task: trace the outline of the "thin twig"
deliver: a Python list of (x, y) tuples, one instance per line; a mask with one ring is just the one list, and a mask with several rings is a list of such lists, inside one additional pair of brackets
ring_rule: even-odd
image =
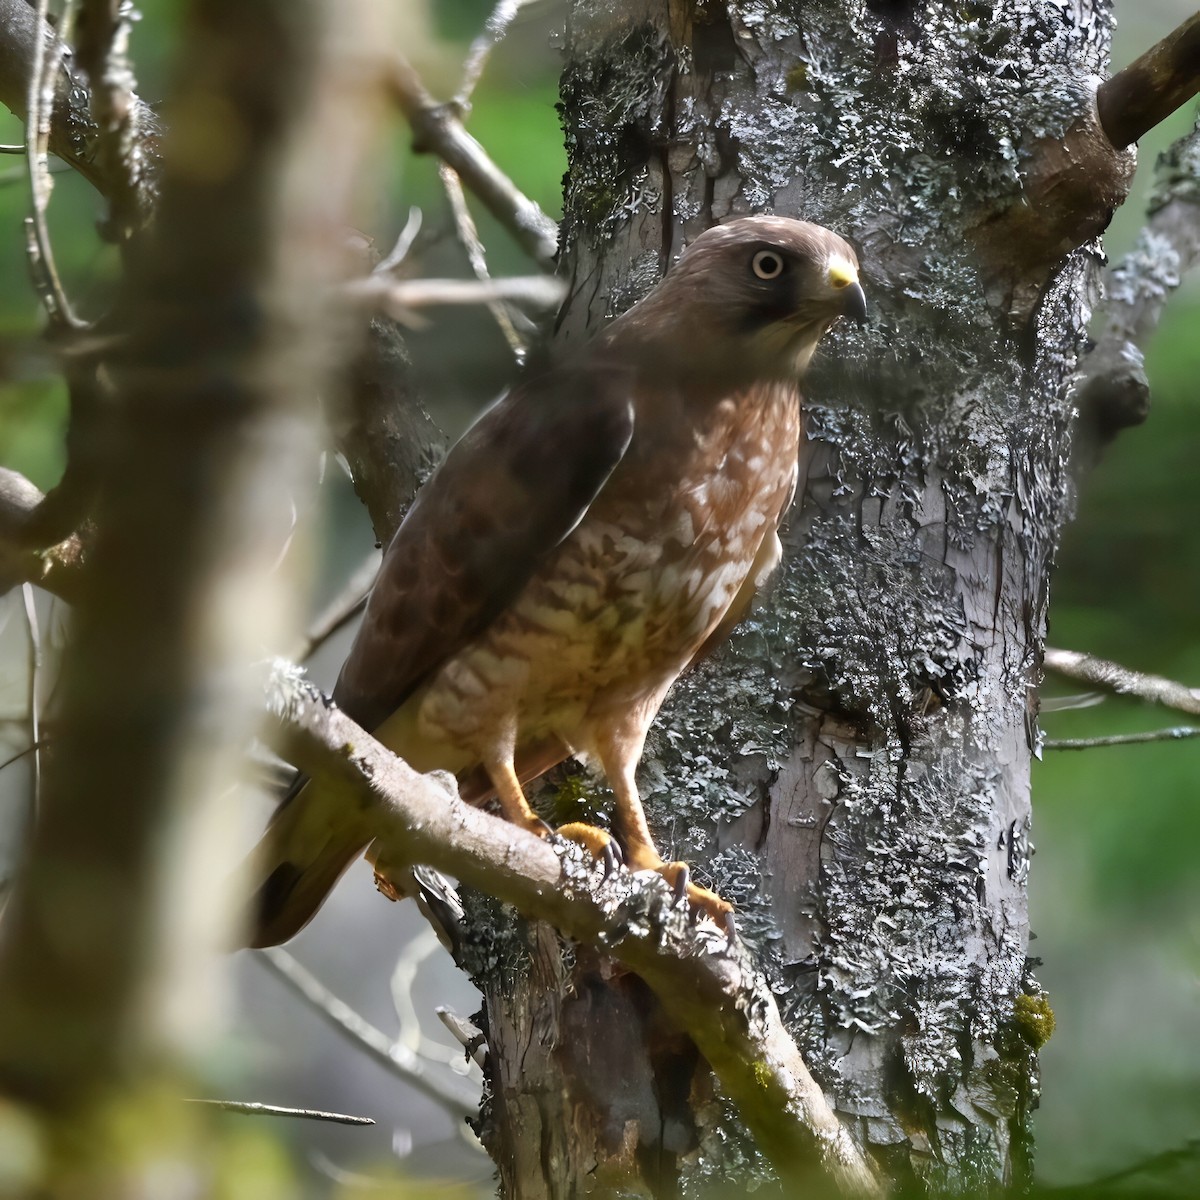
[(410, 939), (398, 957), (389, 982), (389, 988), (399, 1026), (396, 1040), (420, 1057), (443, 1064), (453, 1069), (466, 1061), (460, 1049), (455, 1050), (426, 1036), (413, 998), (417, 977), (423, 965), (443, 948), (433, 928), (426, 928)]
[[(492, 283), (486, 260), (486, 253), (466, 201), (460, 176), (443, 162), (439, 167), (439, 177), (451, 208), (458, 237), (466, 252), (469, 263), (478, 282), (488, 288)], [(518, 363), (524, 362), (527, 347), (524, 339), (516, 328), (513, 317), (503, 299), (497, 295), (489, 295), (485, 302)]]
[(1112, 145), (1119, 150), (1128, 146), (1200, 92), (1200, 11), (1182, 23), (1177, 29), (1099, 87), (1096, 96), (1097, 108), (1102, 126)]
[(376, 1124), (374, 1118), (310, 1109), (304, 1109), (272, 1105), (256, 1102), (247, 1102), (201, 1098), (185, 1098), (186, 1103), (204, 1105), (243, 1115), (295, 1118), (358, 1126), (367, 1126)]
[(706, 921), (693, 926), (660, 875), (616, 870), (605, 879), (591, 856), (574, 845), (556, 845), (463, 802), (442, 775), (419, 776), (293, 672), (276, 673), (274, 707), (287, 753), (301, 768), (375, 818), (375, 868), (381, 878), (403, 877), (414, 862), (432, 866), (515, 906), (527, 917), (548, 921), (568, 936), (598, 947), (636, 972), (655, 993), (668, 1016), (694, 1040), (787, 1188), (812, 1188), (812, 1167), (819, 1162), (846, 1195), (879, 1197), (884, 1194), (874, 1171), (827, 1102), (784, 1025), (767, 980), (739, 940)]
[(287, 952), (277, 947), (261, 951), (256, 957), (297, 995), (336, 1029), (351, 1040), (353, 1044), (407, 1083), (437, 1103), (454, 1117), (474, 1117), (478, 1110), (478, 1102), (466, 1090), (430, 1071), (428, 1063), (405, 1047), (394, 1042), (328, 989)]
[(558, 226), (498, 168), (477, 140), (467, 133), (453, 105), (440, 105), (434, 101), (409, 63), (402, 58), (395, 58), (388, 74), (388, 82), (393, 96), (413, 131), (413, 148), (418, 152), (432, 152), (451, 167), (528, 254), (543, 265), (551, 265), (557, 250)]
[(399, 235), (395, 244), (387, 256), (380, 261), (374, 269), (374, 274), (385, 275), (394, 272), (406, 259), (420, 231), (423, 221), (423, 215), (420, 208), (412, 206), (405, 224)]
[(1200, 716), (1200, 690), (1163, 677), (1135, 671), (1116, 663), (1087, 654), (1054, 648), (1046, 648), (1043, 661), (1044, 668), (1064, 677), (1113, 693), (1131, 696), (1194, 716)]
[(40, 722), (41, 706), (40, 684), (42, 663), (42, 650), (40, 630), (33, 588), (28, 582), (21, 586), (28, 633), (29, 655), (28, 667), (29, 675), (27, 700), (29, 711), (29, 723), (33, 756), (33, 783), (30, 808), (32, 817), (36, 817), (41, 793), (42, 767)]
[(378, 551), (372, 551), (355, 569), (341, 591), (311, 623), (301, 641), (295, 648), (291, 658), (298, 663), (304, 663), (332, 636), (349, 622), (364, 606), (378, 574), (381, 559)]
[(23, 155), (27, 153), (27, 148), (25, 144), (0, 144), (0, 154)]
[(1184, 740), (1200, 736), (1200, 728), (1186, 727), (1175, 727), (1160, 730), (1138, 733), (1101, 736), (1091, 738), (1069, 739), (1047, 739), (1042, 744), (1044, 750), (1083, 750), (1101, 747), (1150, 743), (1155, 742)]
[[(26, 747), (15, 753), (8, 758), (0, 762), (0, 772), (6, 769), (28, 755), (33, 754), (39, 750), (47, 748), (51, 744), (49, 738)], [(16, 722), (10, 722), (6, 719), (4, 723), (7, 724)]]
[(453, 102), (460, 112), (465, 114), (469, 111), (471, 96), (482, 75), (490, 54), (504, 37), (519, 11), (529, 0), (498, 0), (487, 20), (483, 32), (475, 38), (470, 47), (464, 64), (462, 80)]
[[(85, 325), (74, 315), (58, 274), (46, 222), (46, 213), (53, 184), (48, 169), (48, 150), (61, 44), (52, 33), (48, 20), (48, 0), (36, 0), (36, 47), (31, 70), (27, 101), (26, 148), (30, 193), (30, 216), (25, 219), (26, 248), (34, 285), (52, 326), (58, 329), (82, 329)], [(68, 25), (73, 5), (69, 1), (61, 23), (65, 29)]]

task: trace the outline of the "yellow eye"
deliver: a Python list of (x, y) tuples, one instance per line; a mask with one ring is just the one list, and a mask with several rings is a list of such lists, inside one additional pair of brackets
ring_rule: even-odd
[(752, 269), (757, 277), (764, 280), (771, 280), (780, 276), (784, 269), (784, 260), (778, 252), (771, 250), (761, 250), (755, 254), (752, 260)]

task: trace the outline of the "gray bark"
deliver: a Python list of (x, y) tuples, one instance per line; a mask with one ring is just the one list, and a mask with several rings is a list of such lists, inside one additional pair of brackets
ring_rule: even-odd
[[(1038, 1095), (1036, 1051), (1052, 1018), (1027, 961), (1031, 757), (1037, 747), (1036, 702), (1052, 553), (1070, 507), (1068, 386), (1088, 319), (1099, 249), (1094, 239), (1123, 195), (1131, 163), (1099, 137), (1091, 94), (1106, 65), (1111, 20), (1107, 3), (915, 5), (732, 2), (725, 6), (631, 0), (618, 6), (573, 5), (562, 96), (569, 157), (562, 263), (571, 288), (558, 336), (577, 340), (644, 294), (683, 245), (712, 222), (763, 208), (828, 224), (857, 242), (873, 316), (869, 330), (831, 335), (809, 377), (803, 487), (786, 536), (783, 577), (726, 651), (676, 686), (653, 733), (639, 778), (652, 823), (673, 854), (697, 864), (700, 880), (739, 904), (739, 926), (772, 969), (786, 1018), (838, 1112), (895, 1183), (941, 1192), (1027, 1183), (1031, 1167), (1029, 1117)], [(616, 1189), (627, 1195), (701, 1194), (718, 1181), (763, 1178), (767, 1169), (736, 1127), (694, 1049), (670, 1032), (638, 983), (592, 953), (577, 953), (544, 928), (496, 922), (467, 953), (487, 999), (491, 1101), (482, 1126), (508, 1196), (567, 1197)]]

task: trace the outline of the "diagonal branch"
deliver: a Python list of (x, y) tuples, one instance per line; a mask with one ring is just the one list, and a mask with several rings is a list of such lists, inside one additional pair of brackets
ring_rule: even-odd
[(345, 793), (347, 804), (377, 816), (375, 851), (376, 870), (384, 879), (416, 863), (432, 866), (515, 906), (528, 917), (548, 921), (568, 936), (599, 947), (637, 974), (654, 990), (667, 1013), (697, 1044), (791, 1195), (813, 1186), (818, 1163), (847, 1195), (882, 1196), (882, 1188), (860, 1150), (832, 1111), (784, 1027), (768, 983), (743, 945), (705, 922), (693, 929), (658, 875), (618, 872), (598, 883), (598, 866), (578, 847), (557, 847), (461, 801), (449, 775), (420, 776), (366, 733), (285, 666), (273, 675), (273, 707), (287, 752), (302, 769)]
[(1112, 145), (1119, 150), (1132, 144), (1200, 91), (1200, 11), (1186, 20), (1174, 31), (1098, 88), (1096, 100), (1101, 124)]
[(392, 64), (387, 80), (392, 94), (412, 129), (414, 151), (434, 153), (451, 167), (528, 254), (542, 265), (551, 266), (557, 250), (558, 232), (556, 223), (533, 201), (524, 195), (490, 158), (479, 142), (466, 131), (454, 106), (438, 104), (425, 88), (419, 76), (406, 60), (398, 57)]

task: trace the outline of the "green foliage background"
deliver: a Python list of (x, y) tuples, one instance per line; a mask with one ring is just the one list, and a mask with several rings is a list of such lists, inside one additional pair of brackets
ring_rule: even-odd
[[(1036, 862), (1031, 884), (1036, 952), (1057, 1018), (1057, 1032), (1043, 1051), (1044, 1097), (1038, 1120), (1039, 1160), (1048, 1181), (1088, 1179), (1200, 1136), (1200, 794), (1200, 741), (1047, 754), (1034, 773)], [(1054, 579), (1050, 640), (1056, 646), (1088, 651), (1195, 685), (1200, 683), (1200, 296), (1195, 280), (1176, 297), (1147, 355), (1154, 406), (1145, 426), (1124, 433), (1083, 487)], [(0, 461), (48, 487), (61, 471), (65, 400), (50, 354), (37, 340), (41, 317), (26, 281), (21, 220), (27, 207), (22, 159), (0, 158)], [(545, 46), (543, 21), (521, 21), (492, 63), (476, 95), (469, 127), (525, 190), (556, 216), (565, 161), (556, 116), (556, 58)], [(474, 313), (443, 319), (411, 339), (419, 375), (445, 426), (457, 427), (501, 385), (509, 368), (505, 348), (485, 315)], [(94, 236), (100, 204), (84, 182), (68, 172), (54, 176), (53, 238), (68, 289), (84, 314), (100, 312), (117, 274), (115, 254)], [(478, 0), (411, 6), (411, 53), (437, 95), (452, 94), (464, 48), (491, 6)], [(413, 204), (425, 209), (427, 231), (449, 226), (432, 162), (400, 153), (392, 195), (382, 198), (372, 233), (384, 249)], [(1183, 717), (1111, 699), (1101, 706), (1048, 715), (1042, 723), (1049, 737), (1084, 736), (1184, 724)], [(142, 94), (153, 103), (164, 95), (178, 6), (170, 0), (146, 2), (135, 42)], [(1137, 190), (1110, 230), (1110, 254), (1130, 247), (1141, 220), (1142, 196), (1156, 150), (1189, 128), (1192, 112), (1181, 112), (1143, 142)], [(1181, 2), (1140, 9), (1118, 2), (1118, 15), (1129, 15), (1115, 54), (1118, 66), (1165, 33), (1191, 6)], [(529, 269), (506, 236), (483, 212), (476, 215), (496, 273)], [(430, 245), (422, 267), (432, 273), (467, 273), (449, 238)], [(336, 544), (340, 521), (354, 522), (353, 545), (367, 536), (360, 511), (334, 488), (329, 513)], [(21, 141), (21, 125), (0, 115), (0, 143)], [(343, 558), (331, 550), (329, 588)]]

